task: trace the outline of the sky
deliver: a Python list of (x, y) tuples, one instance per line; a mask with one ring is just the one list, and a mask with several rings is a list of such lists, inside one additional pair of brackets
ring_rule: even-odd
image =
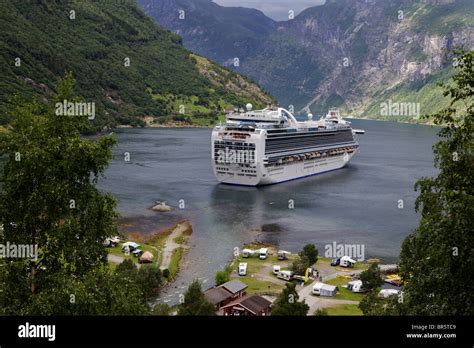
[(293, 9), (295, 17), (303, 10), (309, 7), (315, 6), (323, 4), (326, 0), (214, 0), (214, 2), (222, 6), (228, 6), (243, 7), (254, 8), (259, 10), (272, 19), (280, 21), (284, 20), (288, 20), (289, 11)]

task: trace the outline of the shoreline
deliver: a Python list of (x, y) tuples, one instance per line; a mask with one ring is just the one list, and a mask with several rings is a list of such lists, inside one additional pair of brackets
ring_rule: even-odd
[[(192, 128), (201, 129), (211, 129), (218, 124), (206, 126), (187, 124), (178, 124), (173, 123), (169, 124), (148, 124), (144, 126), (118, 125), (110, 129), (112, 130), (115, 129), (141, 129), (139, 128), (148, 129), (194, 129)], [(344, 119), (353, 120), (375, 121), (382, 122), (391, 122), (403, 124), (416, 125), (435, 127), (443, 127), (443, 125), (437, 125), (432, 122), (432, 120), (428, 120), (428, 122), (412, 122), (400, 120), (390, 120), (373, 118), (365, 117), (343, 117)]]
[[(193, 232), (193, 228), (191, 222), (186, 219), (173, 224), (171, 227), (161, 228), (150, 234), (147, 234), (143, 232), (135, 231), (130, 232), (120, 231), (124, 238), (124, 241), (130, 241), (140, 244), (140, 248), (149, 251), (154, 250), (153, 255), (157, 257), (151, 263), (162, 271), (165, 281), (160, 288), (165, 288), (174, 282), (179, 273), (181, 263), (187, 251), (190, 247), (188, 243), (189, 238)], [(116, 265), (125, 260), (129, 255), (122, 255), (120, 246), (124, 243), (120, 242), (117, 247), (110, 249), (108, 254), (109, 262)], [(130, 227), (130, 224), (121, 222), (118, 229)]]
[(207, 126), (193, 125), (189, 125), (169, 124), (170, 125), (165, 124), (163, 125), (148, 125), (140, 127), (136, 126), (126, 125), (118, 125), (111, 129), (138, 129), (143, 128), (147, 129), (160, 128), (199, 128), (210, 129), (214, 127), (212, 126)]

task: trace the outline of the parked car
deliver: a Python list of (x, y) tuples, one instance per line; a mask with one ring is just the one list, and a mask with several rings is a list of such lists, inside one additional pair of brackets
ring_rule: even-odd
[(330, 266), (336, 266), (340, 264), (340, 258), (333, 258), (330, 264), (332, 265)]
[(238, 274), (241, 276), (245, 276), (247, 273), (247, 263), (240, 263), (239, 265)]
[(132, 251), (133, 256), (138, 257), (140, 257), (144, 252), (144, 251), (140, 249), (136, 249)]

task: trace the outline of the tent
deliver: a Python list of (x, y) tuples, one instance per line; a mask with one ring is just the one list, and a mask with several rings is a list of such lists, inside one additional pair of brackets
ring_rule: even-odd
[(148, 263), (152, 262), (153, 258), (153, 254), (151, 252), (147, 251), (143, 253), (139, 260), (141, 264), (142, 263)]
[(122, 249), (123, 249), (127, 247), (132, 250), (137, 248), (140, 247), (140, 244), (133, 242), (129, 242), (131, 241), (124, 243), (123, 242)]

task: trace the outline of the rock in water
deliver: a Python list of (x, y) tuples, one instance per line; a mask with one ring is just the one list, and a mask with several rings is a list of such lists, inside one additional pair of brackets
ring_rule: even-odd
[(173, 209), (164, 202), (161, 202), (156, 205), (152, 207), (152, 210), (160, 212), (168, 212), (172, 210)]

